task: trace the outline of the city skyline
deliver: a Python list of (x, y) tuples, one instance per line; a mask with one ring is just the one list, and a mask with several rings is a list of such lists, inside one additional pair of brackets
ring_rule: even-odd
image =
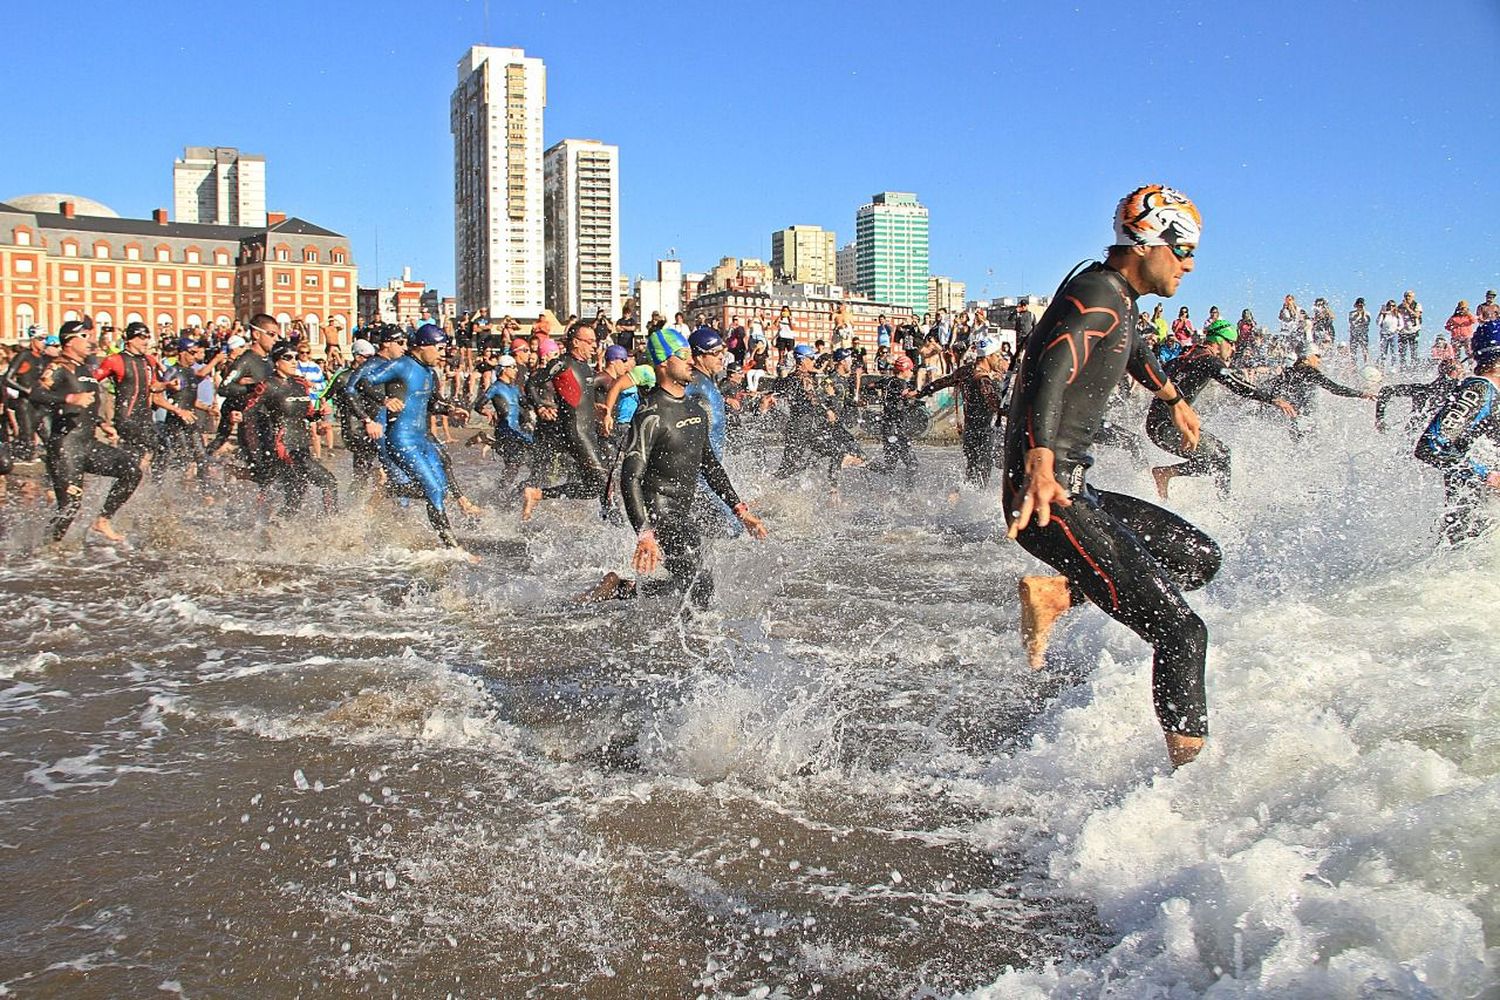
[[(106, 9), (76, 25), (43, 4), (19, 3), (12, 20), (23, 37), (53, 37), (63, 30), (86, 59), (136, 47), (153, 53), (150, 127), (126, 110), (127, 95), (92, 85), (85, 74), (56, 74), (15, 110), (15, 128), (33, 143), (0, 165), (0, 195), (59, 190), (97, 199), (132, 217), (172, 204), (160, 164), (190, 143), (217, 143), (265, 154), (277, 177), (268, 208), (323, 220), (349, 235), (365, 274), (385, 278), (406, 264), (435, 287), (454, 290), (452, 169), (447, 110), (454, 60), (476, 41), (521, 48), (549, 63), (546, 145), (571, 136), (599, 136), (621, 148), (622, 271), (635, 278), (674, 247), (686, 270), (705, 270), (722, 256), (769, 257), (768, 233), (798, 223), (850, 234), (855, 212), (873, 190), (914, 190), (931, 211), (931, 271), (966, 283), (970, 298), (1048, 292), (1070, 265), (1103, 249), (1115, 200), (1139, 182), (1161, 180), (1185, 190), (1205, 211), (1205, 244), (1179, 298), (1199, 315), (1208, 304), (1271, 311), (1283, 293), (1323, 294), (1345, 309), (1354, 296), (1387, 298), (1413, 286), (1435, 314), (1500, 282), (1484, 248), (1500, 234), (1486, 211), (1500, 189), (1487, 165), (1500, 148), (1495, 110), (1472, 72), (1500, 43), (1500, 14), (1493, 5), (1466, 1), (1416, 19), (1388, 4), (1281, 5), (1230, 11), (1192, 2), (1172, 7), (1151, 44), (1102, 4), (1058, 10), (1039, 2), (1001, 11), (960, 3), (936, 23), (900, 20), (901, 7), (879, 3), (857, 20), (829, 8), (772, 6), (751, 22), (705, 10), (690, 31), (667, 13), (570, 4), (496, 14), (487, 35), (478, 5), (443, 5), (392, 42), (379, 3), (358, 19), (320, 11), (358, 58), (333, 61), (319, 37), (285, 39), (230, 123), (215, 89), (193, 81), (205, 49), (159, 44), (162, 29), (187, 15), (164, 3), (134, 17)], [(751, 94), (762, 60), (700, 51), (688, 40), (730, 36), (743, 53), (786, 51), (817, 98), (772, 108)], [(247, 12), (208, 11), (200, 26), (212, 52), (261, 30)], [(675, 54), (669, 74), (648, 59), (614, 73), (619, 37), (650, 37)], [(393, 106), (401, 108), (399, 139), (374, 143), (378, 128)], [(81, 133), (102, 156), (57, 156)], [(3, 71), (18, 92), (27, 78), (15, 64)], [(910, 64), (899, 75), (880, 70), (891, 59)], [(691, 111), (708, 103), (730, 109), (722, 115)], [(665, 102), (678, 110), (664, 115), (642, 113)], [(1134, 66), (1118, 55), (1143, 44)], [(1401, 59), (1381, 55), (1399, 37)]]

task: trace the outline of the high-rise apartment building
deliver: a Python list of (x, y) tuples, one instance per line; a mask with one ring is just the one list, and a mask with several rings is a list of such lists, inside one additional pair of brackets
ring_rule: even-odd
[(242, 153), (233, 147), (186, 147), (183, 158), (175, 160), (173, 169), (174, 219), (180, 223), (259, 227), (267, 225), (264, 155)]
[(836, 283), (847, 292), (855, 292), (857, 288), (857, 245), (854, 241), (837, 250), (835, 271)]
[(952, 313), (962, 312), (966, 304), (966, 283), (948, 277), (934, 275), (929, 278), (927, 312), (935, 313), (940, 309), (945, 309)]
[(555, 314), (563, 318), (571, 314), (590, 319), (602, 312), (612, 320), (619, 315), (620, 253), (618, 147), (593, 140), (565, 139), (548, 149), (544, 155), (546, 264), (545, 269), (546, 301)]
[(544, 308), (544, 196), (542, 129), (546, 101), (545, 68), (542, 59), (526, 56), (522, 49), (473, 46), (458, 63), (457, 84), (450, 99), (450, 128), (454, 142), (455, 272), (458, 310), (533, 319)]
[(912, 193), (887, 191), (873, 195), (871, 203), (861, 207), (856, 213), (856, 289), (877, 301), (906, 307), (918, 312), (926, 311), (928, 303), (929, 253), (929, 212)]
[(836, 250), (835, 233), (816, 226), (796, 225), (771, 233), (771, 267), (785, 281), (824, 285), (836, 283)]

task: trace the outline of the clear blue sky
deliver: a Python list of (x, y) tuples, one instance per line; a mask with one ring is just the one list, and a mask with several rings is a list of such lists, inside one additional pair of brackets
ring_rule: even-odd
[(20, 1), (4, 5), (12, 51), (0, 73), (9, 104), (0, 197), (53, 190), (92, 196), (133, 217), (171, 203), (171, 163), (186, 145), (232, 145), (267, 156), (268, 205), (350, 235), (364, 284), (379, 283), (403, 266), (452, 293), (451, 141), (446, 113), (457, 61), (471, 43), (520, 46), (548, 63), (546, 142), (589, 136), (621, 146), (623, 255), (628, 274), (649, 273), (670, 246), (695, 271), (726, 255), (769, 257), (769, 232), (789, 224), (821, 224), (852, 240), (854, 210), (876, 190), (914, 190), (931, 210), (932, 270), (969, 282), (970, 297), (1049, 291), (1072, 264), (1106, 245), (1113, 203), (1138, 182), (1168, 182), (1194, 197), (1206, 217), (1199, 266), (1178, 295), (1200, 318), (1209, 303), (1273, 314), (1282, 294), (1327, 295), (1344, 310), (1355, 295), (1384, 299), (1413, 286), (1434, 318), (1500, 284), (1500, 116), (1495, 69), (1500, 50), (1500, 1), (1252, 3), (1186, 2), (1136, 6), (1099, 2), (639, 4), (599, 2), (490, 3), (474, 2), (293, 4), (73, 3)]

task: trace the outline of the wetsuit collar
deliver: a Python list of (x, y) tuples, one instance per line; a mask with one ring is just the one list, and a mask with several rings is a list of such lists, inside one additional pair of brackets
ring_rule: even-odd
[(1121, 284), (1132, 301), (1137, 301), (1142, 293), (1135, 290), (1131, 284), (1119, 270), (1110, 265), (1106, 262), (1100, 262), (1099, 266)]

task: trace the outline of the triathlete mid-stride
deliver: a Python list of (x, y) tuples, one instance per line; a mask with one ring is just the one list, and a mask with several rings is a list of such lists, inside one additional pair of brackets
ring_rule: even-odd
[(1006, 425), (1004, 504), (1010, 537), (1063, 575), (1021, 580), (1022, 634), (1034, 667), (1040, 665), (1050, 630), (1062, 613), (1085, 597), (1154, 646), (1153, 701), (1174, 768), (1194, 759), (1208, 733), (1204, 678), (1208, 630), (1180, 594), (1210, 581), (1220, 565), (1220, 550), (1210, 538), (1174, 514), (1132, 497), (1095, 490), (1086, 480), (1093, 444), (1113, 388), (1127, 370), (1171, 409), (1172, 420), (1190, 451), (1200, 435), (1198, 415), (1167, 378), (1137, 330), (1137, 298), (1145, 293), (1171, 297), (1192, 265), (1202, 220), (1192, 201), (1173, 189), (1153, 184), (1129, 193), (1116, 208), (1114, 241), (1103, 264), (1094, 263), (1067, 279), (1027, 340)]

